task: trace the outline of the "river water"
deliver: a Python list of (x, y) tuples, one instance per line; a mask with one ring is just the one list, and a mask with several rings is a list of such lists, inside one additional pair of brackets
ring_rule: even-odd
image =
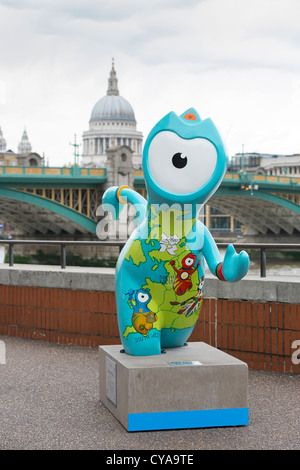
[[(300, 279), (300, 261), (295, 261), (291, 259), (275, 259), (270, 257), (268, 258), (268, 250), (267, 252), (267, 276), (278, 276), (282, 277), (286, 276), (298, 278)], [(250, 258), (249, 274), (254, 275), (260, 276), (260, 266), (259, 259), (256, 257)], [(5, 247), (0, 245), (0, 264), (4, 264), (5, 254)], [(222, 257), (224, 257), (225, 251), (221, 250)]]
[[(278, 276), (283, 277), (285, 276), (298, 278), (300, 281), (300, 262), (294, 261), (288, 261), (283, 260), (277, 261), (272, 260), (270, 261), (267, 260), (266, 276)], [(260, 276), (260, 265), (258, 261), (254, 262), (250, 262), (249, 274)], [(300, 292), (299, 295), (300, 298)]]
[[(297, 261), (289, 258), (282, 257), (282, 259), (274, 257), (273, 252), (267, 250), (266, 253), (267, 260), (266, 269), (266, 276), (282, 277), (286, 276), (298, 278), (300, 279), (300, 262), (298, 259)], [(250, 252), (250, 264), (248, 273), (251, 275), (255, 275), (260, 276), (260, 260), (258, 254), (252, 256)], [(222, 258), (225, 254), (225, 250), (221, 250)]]

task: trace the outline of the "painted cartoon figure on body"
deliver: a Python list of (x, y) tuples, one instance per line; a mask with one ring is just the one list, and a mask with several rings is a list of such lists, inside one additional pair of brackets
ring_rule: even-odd
[(176, 302), (178, 301), (169, 302), (173, 305), (180, 305), (181, 307), (179, 311), (176, 313), (180, 314), (184, 313), (186, 317), (188, 317), (194, 313), (198, 306), (198, 303), (202, 301), (203, 295), (202, 291), (204, 284), (204, 277), (203, 275), (198, 286), (198, 290), (197, 294), (193, 297), (186, 300), (182, 302)]
[(171, 112), (158, 122), (148, 135), (143, 152), (143, 168), (147, 192), (147, 201), (138, 193), (125, 186), (108, 188), (103, 197), (103, 208), (112, 212), (114, 218), (117, 219), (125, 203), (132, 203), (136, 209), (138, 224), (120, 254), (116, 269), (116, 296), (119, 331), (125, 352), (132, 355), (155, 355), (161, 353), (162, 348), (183, 346), (191, 334), (199, 315), (203, 298), (205, 278), (205, 261), (213, 274), (223, 281), (235, 282), (243, 278), (248, 270), (249, 258), (246, 252), (236, 253), (232, 245), (228, 246), (223, 260), (210, 232), (199, 220), (200, 210), (218, 188), (226, 172), (228, 161), (222, 140), (211, 119), (202, 120), (195, 109), (191, 108), (179, 116)]
[(175, 261), (171, 259), (170, 263), (177, 274), (176, 279), (174, 283), (174, 289), (177, 295), (185, 295), (186, 291), (191, 289), (192, 287), (191, 275), (196, 271), (201, 261), (199, 260), (195, 268), (194, 266), (196, 261), (196, 255), (192, 253), (185, 256), (185, 257), (182, 261), (182, 266), (179, 270), (175, 266)]
[(151, 299), (149, 292), (142, 289), (135, 291), (131, 289), (126, 295), (129, 295), (128, 304), (133, 310), (132, 320), (132, 324), (136, 331), (142, 335), (146, 336), (153, 327), (153, 323), (157, 320), (157, 316), (149, 310), (147, 306)]

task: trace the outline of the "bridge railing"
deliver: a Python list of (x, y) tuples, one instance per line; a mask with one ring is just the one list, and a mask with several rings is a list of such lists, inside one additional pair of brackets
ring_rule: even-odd
[[(300, 184), (300, 175), (291, 176), (289, 175), (270, 175), (264, 174), (266, 175), (260, 174), (250, 173), (246, 171), (244, 173), (240, 172), (232, 172), (228, 171), (224, 177), (225, 184), (227, 181), (243, 183), (243, 182), (248, 181), (255, 184), (264, 183), (281, 183), (294, 185), (296, 184)], [(137, 179), (143, 179), (144, 177), (143, 169), (134, 169), (134, 177)]]
[(227, 172), (225, 175), (224, 180), (226, 181), (230, 180), (231, 181), (238, 181), (240, 182), (249, 181), (252, 183), (281, 183), (295, 185), (300, 184), (300, 176), (272, 175), (266, 175), (251, 173), (243, 172), (245, 173)]
[(74, 166), (72, 167), (50, 167), (28, 166), (10, 166), (0, 165), (0, 176), (5, 175), (12, 175), (17, 177), (21, 175), (32, 176), (67, 176), (74, 177), (83, 176), (106, 176), (106, 168), (87, 168)]
[[(127, 240), (104, 241), (74, 241), (52, 240), (0, 240), (0, 245), (8, 245), (8, 259), (10, 268), (14, 265), (14, 245), (55, 246), (60, 247), (60, 254), (61, 268), (65, 269), (67, 265), (66, 249), (70, 246), (92, 246), (119, 247), (119, 251), (120, 253)], [(283, 251), (296, 251), (300, 250), (300, 244), (286, 244), (264, 243), (266, 244), (258, 243), (232, 243), (236, 250), (258, 250), (260, 253), (260, 277), (265, 278), (267, 271), (267, 258), (266, 253), (268, 250)], [(222, 249), (226, 249), (229, 243), (217, 243), (218, 248)]]

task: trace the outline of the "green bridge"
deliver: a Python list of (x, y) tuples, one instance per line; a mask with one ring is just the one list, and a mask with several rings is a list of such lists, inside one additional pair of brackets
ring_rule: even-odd
[[(96, 211), (101, 202), (103, 193), (106, 188), (107, 178), (106, 168), (54, 167), (9, 167), (1, 166), (0, 171), (0, 219), (19, 229), (22, 233), (30, 235), (91, 234), (96, 234), (97, 218)], [(244, 225), (261, 234), (292, 234), (300, 232), (300, 178), (281, 176), (268, 176), (253, 174), (227, 173), (221, 185), (209, 202), (209, 206), (233, 217)], [(135, 189), (145, 196), (145, 185), (142, 170), (134, 170), (133, 180)]]

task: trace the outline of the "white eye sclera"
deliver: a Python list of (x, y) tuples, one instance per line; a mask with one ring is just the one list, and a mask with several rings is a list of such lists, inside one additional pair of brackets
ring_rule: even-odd
[(148, 301), (149, 297), (150, 296), (146, 293), (144, 293), (140, 292), (139, 294), (138, 292), (137, 298), (140, 302), (144, 303), (144, 302)]
[(155, 136), (150, 145), (148, 155), (150, 172), (155, 182), (165, 190), (177, 194), (188, 194), (201, 188), (210, 178), (213, 174), (217, 163), (217, 152), (215, 147), (211, 142), (206, 139), (201, 138), (183, 139), (173, 132), (169, 131), (162, 131)]

